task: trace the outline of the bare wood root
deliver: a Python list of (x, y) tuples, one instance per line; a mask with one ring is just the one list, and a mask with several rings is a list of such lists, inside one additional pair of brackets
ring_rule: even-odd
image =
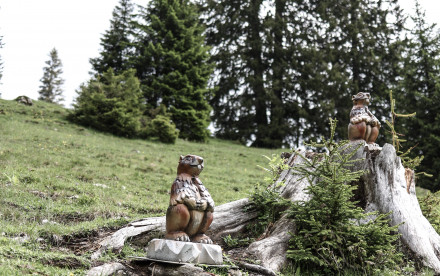
[[(215, 219), (209, 230), (208, 235), (213, 235), (214, 238), (219, 238), (229, 234), (244, 230), (245, 225), (257, 217), (257, 213), (254, 211), (245, 212), (245, 208), (249, 203), (248, 199), (242, 199), (225, 204), (216, 207), (214, 214)], [(92, 260), (98, 259), (105, 251), (110, 250), (117, 251), (121, 250), (125, 243), (128, 239), (152, 233), (163, 236), (165, 233), (165, 216), (160, 217), (152, 217), (130, 223), (125, 227), (120, 229), (100, 242), (100, 248), (91, 255)]]
[(243, 262), (237, 262), (237, 265), (242, 268), (248, 270), (258, 273), (263, 275), (276, 276), (276, 273), (272, 270), (265, 267), (259, 265), (251, 264)]
[(204, 271), (202, 268), (194, 266), (194, 265), (187, 264), (183, 265), (173, 265), (157, 264), (153, 264), (148, 267), (148, 272), (155, 276), (179, 276), (183, 275), (206, 276), (211, 276), (212, 274)]

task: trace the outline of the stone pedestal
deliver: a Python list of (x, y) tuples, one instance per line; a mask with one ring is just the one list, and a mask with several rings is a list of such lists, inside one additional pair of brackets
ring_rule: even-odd
[(147, 257), (151, 259), (161, 260), (173, 262), (201, 264), (216, 265), (220, 265), (223, 263), (221, 247), (218, 245), (177, 241), (172, 240), (158, 239), (154, 239), (147, 245)]

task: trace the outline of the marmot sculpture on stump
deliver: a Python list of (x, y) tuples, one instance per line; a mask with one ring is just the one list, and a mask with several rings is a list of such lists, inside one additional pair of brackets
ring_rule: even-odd
[(350, 141), (361, 140), (365, 140), (369, 144), (374, 144), (378, 136), (381, 125), (377, 118), (369, 111), (368, 106), (370, 102), (370, 93), (360, 92), (352, 97), (353, 103), (353, 107), (350, 113), (350, 122), (348, 126), (348, 138)]
[(184, 156), (180, 156), (177, 172), (177, 177), (171, 186), (170, 204), (167, 211), (166, 218), (166, 233), (165, 238), (180, 241), (190, 241), (194, 242), (207, 243), (211, 244), (212, 240), (205, 234), (212, 222), (214, 209), (214, 202), (208, 191), (198, 177), (204, 167), (204, 163), (203, 158), (195, 155), (188, 155)]

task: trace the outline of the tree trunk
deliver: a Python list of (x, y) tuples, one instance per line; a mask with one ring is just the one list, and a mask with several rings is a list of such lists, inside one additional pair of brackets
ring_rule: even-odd
[[(364, 169), (367, 173), (355, 184), (359, 185), (357, 196), (367, 211), (378, 211), (382, 213), (392, 212), (390, 216), (392, 225), (401, 224), (398, 228), (402, 241), (416, 260), (440, 273), (440, 237), (422, 214), (415, 192), (415, 184), (413, 172), (403, 167), (392, 145), (386, 144), (382, 150), (371, 149), (367, 146), (359, 148), (353, 159), (361, 159), (352, 170)], [(260, 260), (262, 266), (274, 271), (280, 271), (286, 262), (286, 253), (291, 233), (295, 233), (295, 223), (284, 216), (275, 223), (263, 239), (253, 242), (248, 248), (248, 252), (253, 254)], [(226, 235), (244, 231), (246, 225), (259, 215), (254, 211), (244, 211), (249, 202), (246, 198), (216, 207), (215, 218), (208, 233), (215, 241)], [(164, 235), (165, 217), (157, 217), (134, 222), (116, 232), (111, 236), (100, 242), (101, 248), (91, 256), (97, 259), (105, 250), (114, 249), (119, 250), (128, 238), (143, 235), (149, 235), (153, 232)], [(291, 168), (282, 172), (277, 182), (284, 181), (285, 185), (281, 187), (280, 195), (293, 201), (306, 200), (310, 197), (305, 193), (305, 188), (310, 184), (291, 174)], [(290, 167), (303, 162), (301, 157), (293, 154), (288, 161)], [(307, 159), (314, 153), (306, 153)]]
[(390, 215), (392, 225), (402, 224), (397, 228), (401, 235), (401, 239), (415, 257), (425, 265), (433, 269), (437, 275), (440, 273), (440, 237), (429, 222), (423, 215), (418, 200), (416, 196), (414, 172), (404, 168), (399, 157), (397, 157), (394, 147), (386, 143), (381, 152), (377, 152), (360, 149), (354, 158), (365, 158), (365, 161), (359, 162), (356, 169), (363, 169), (368, 172), (362, 177), (360, 184), (363, 191), (366, 204), (365, 211), (378, 211), (381, 213), (393, 212)]

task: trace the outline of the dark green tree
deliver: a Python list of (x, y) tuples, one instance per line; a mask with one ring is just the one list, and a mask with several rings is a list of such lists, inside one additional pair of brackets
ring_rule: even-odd
[(40, 80), (42, 84), (40, 86), (39, 95), (39, 100), (41, 100), (52, 103), (58, 103), (64, 100), (62, 95), (63, 91), (62, 86), (65, 80), (61, 78), (62, 70), (62, 63), (58, 56), (57, 50), (54, 47), (49, 54), (50, 59), (46, 61), (46, 65), (43, 69), (43, 76)]
[(90, 59), (90, 62), (94, 71), (99, 74), (106, 72), (109, 68), (113, 68), (115, 74), (118, 74), (127, 69), (130, 68), (129, 60), (133, 53), (132, 41), (131, 41), (133, 30), (134, 32), (133, 22), (135, 17), (134, 13), (134, 7), (130, 0), (120, 0), (119, 5), (115, 7), (112, 15), (113, 17), (110, 21), (110, 29), (106, 31), (102, 38), (100, 44), (102, 48), (99, 57)]
[(205, 45), (203, 36), (204, 28), (200, 23), (197, 7), (186, 0), (152, 0), (146, 8), (142, 9), (136, 25), (137, 30), (135, 38), (135, 57), (132, 62), (142, 84), (142, 88), (146, 102), (147, 110), (153, 110), (162, 104), (167, 108), (172, 120), (180, 131), (180, 137), (190, 140), (199, 141), (206, 141), (209, 135), (208, 128), (210, 107), (208, 101), (209, 92), (207, 88), (207, 82), (212, 71), (212, 65), (208, 62), (209, 56), (209, 48)]
[(265, 30), (265, 23), (260, 17), (264, 1), (260, 0), (220, 1), (214, 0), (199, 3), (203, 6), (205, 21), (208, 27), (207, 36), (208, 43), (214, 47), (212, 60), (217, 66), (213, 83), (216, 89), (215, 95), (210, 101), (214, 111), (213, 117), (217, 136), (225, 139), (240, 140), (243, 144), (252, 141), (252, 146), (265, 147), (277, 147), (270, 140), (270, 131), (268, 113), (270, 96), (266, 86), (267, 66), (264, 55), (264, 47), (266, 43), (264, 34)]
[(139, 135), (141, 130), (141, 118), (144, 107), (141, 101), (142, 97), (139, 80), (135, 76), (134, 70), (128, 70), (119, 75), (115, 75), (114, 70), (111, 68), (101, 76), (91, 80), (86, 84), (81, 85), (74, 106), (74, 110), (70, 115), (70, 119), (75, 122), (85, 126), (92, 127), (98, 130), (112, 133), (116, 135), (128, 137), (134, 137)]
[[(382, 119), (388, 116), (388, 90), (396, 87), (402, 47), (402, 43), (399, 38), (405, 20), (396, 0), (377, 1), (357, 0), (346, 0), (342, 1), (327, 0), (323, 1), (309, 1), (305, 8), (308, 15), (314, 17), (315, 21), (305, 26), (309, 29), (312, 24), (312, 42), (305, 46), (310, 62), (305, 61), (299, 72), (307, 68), (310, 64), (315, 71), (307, 74), (308, 80), (304, 83), (305, 87), (310, 87), (307, 92), (311, 104), (308, 113), (307, 124), (310, 124), (313, 136), (326, 132), (327, 127), (322, 119), (328, 117), (335, 117), (341, 122), (348, 122), (348, 115), (352, 106), (351, 96), (361, 91), (371, 93), (373, 99), (371, 108), (378, 118)], [(341, 123), (337, 130), (337, 137), (347, 139), (347, 126)], [(304, 74), (299, 74), (301, 81), (304, 81)], [(300, 54), (305, 49), (299, 49)]]
[[(210, 102), (214, 109), (213, 118), (218, 136), (229, 139), (239, 140), (245, 143), (252, 141), (254, 146), (277, 147), (287, 144), (298, 144), (306, 138), (318, 137), (329, 129), (323, 118), (336, 117), (342, 121), (348, 121), (348, 115), (352, 105), (350, 96), (360, 91), (371, 92), (375, 99), (373, 108), (381, 118), (385, 113), (387, 96), (386, 89), (394, 87), (397, 74), (396, 69), (399, 63), (400, 47), (399, 35), (403, 22), (401, 11), (397, 4), (397, 0), (375, 1), (360, 0), (290, 1), (283, 0), (263, 1), (242, 0), (238, 1), (224, 1), (210, 0), (202, 3), (205, 21), (208, 27), (207, 40), (213, 47), (213, 60), (218, 66), (212, 82), (217, 91)], [(347, 133), (346, 126), (338, 126), (338, 136), (346, 138)]]
[(407, 144), (411, 146), (417, 146), (410, 152), (418, 156), (423, 155), (424, 159), (421, 164), (416, 170), (434, 175), (432, 178), (422, 177), (417, 178), (417, 184), (425, 188), (435, 191), (440, 190), (440, 158), (437, 156), (440, 151), (440, 78), (440, 36), (435, 24), (430, 25), (425, 20), (425, 12), (422, 10), (418, 1), (416, 1), (415, 8), (415, 14), (412, 18), (414, 25), (409, 34), (408, 40), (408, 47), (404, 57), (404, 65), (402, 73), (403, 79), (398, 91), (394, 93), (401, 109), (403, 109), (403, 113), (411, 113), (416, 112), (416, 116), (405, 120), (401, 126), (404, 130), (398, 131), (405, 134), (404, 139), (408, 140)]

